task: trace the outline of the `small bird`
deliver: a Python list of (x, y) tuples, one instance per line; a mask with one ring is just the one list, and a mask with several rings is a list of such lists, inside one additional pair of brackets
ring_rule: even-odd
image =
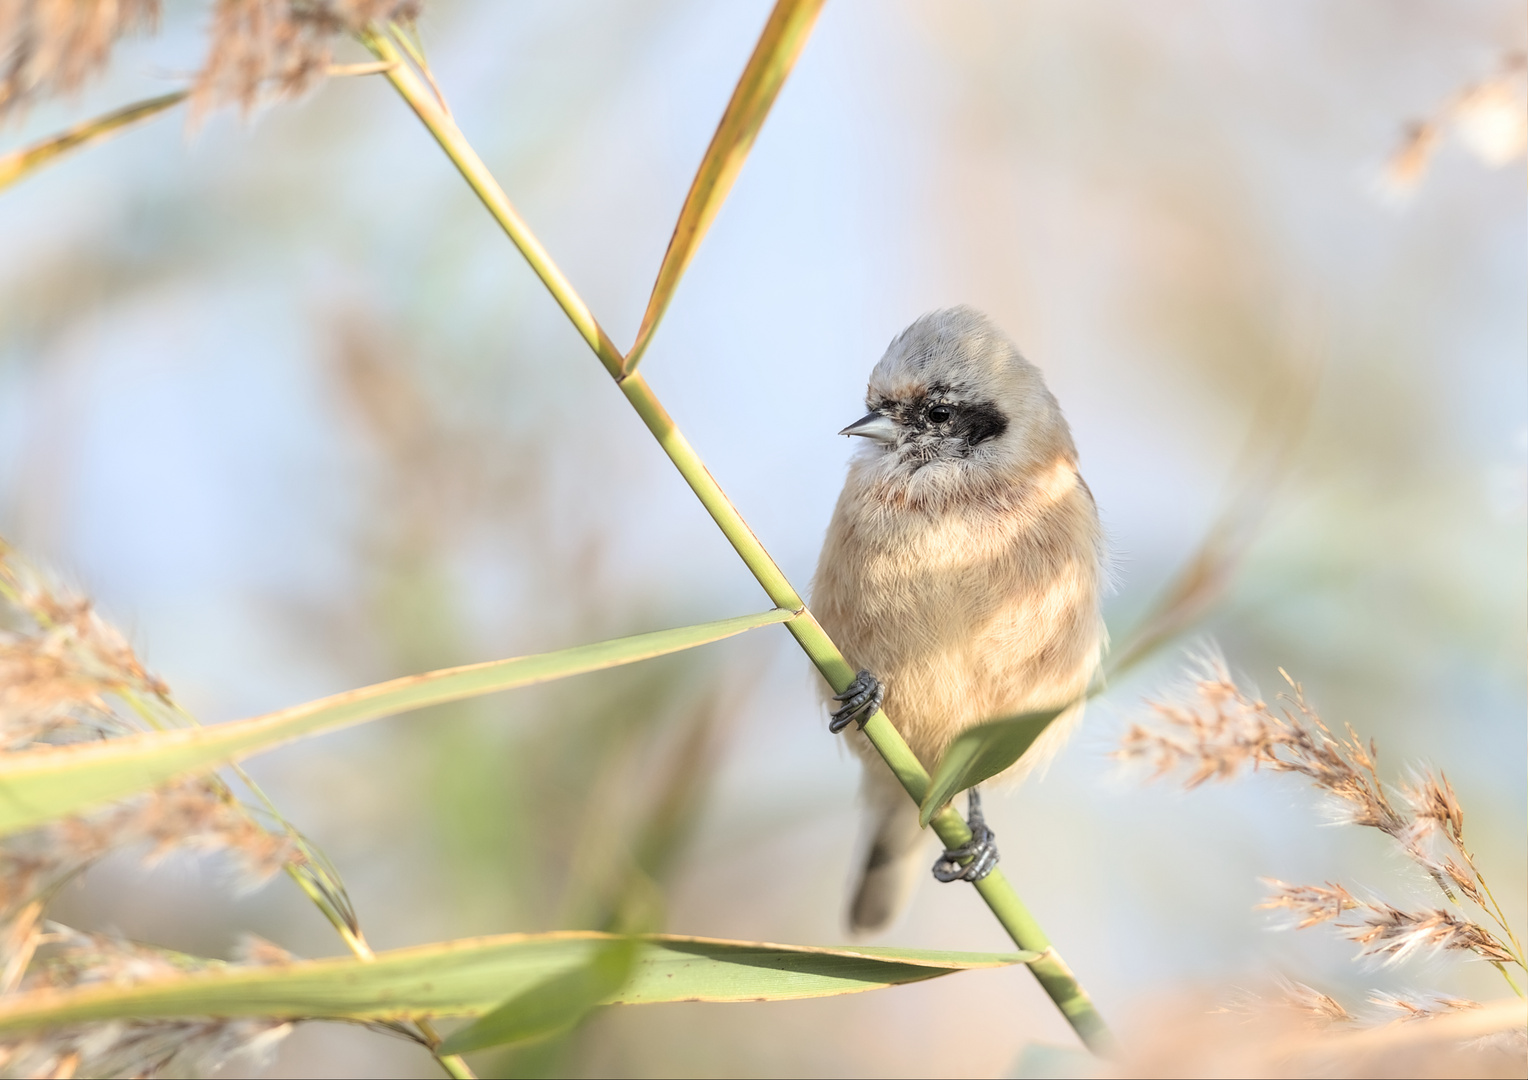
[[(812, 611), (860, 675), (844, 694), (836, 695), (831, 731), (866, 721), (883, 701), (888, 717), (930, 771), (960, 732), (990, 719), (1071, 704), (1002, 777), (1016, 781), (1050, 760), (1081, 718), (1083, 695), (1100, 661), (1104, 637), (1098, 602), (1104, 567), (1102, 532), (1092, 494), (1080, 475), (1070, 429), (1040, 373), (986, 316), (967, 306), (925, 314), (894, 339), (868, 379), (867, 415), (839, 432), (866, 440), (853, 458), (829, 527), (813, 583)], [(848, 738), (865, 767), (863, 791), (871, 816), (871, 841), (850, 909), (850, 927), (859, 933), (882, 929), (897, 915), (911, 892), (922, 837), (916, 806), (857, 727)], [(978, 880), (995, 866), (998, 854), (974, 788), (969, 795), (973, 843), (943, 854), (933, 871), (939, 880)]]

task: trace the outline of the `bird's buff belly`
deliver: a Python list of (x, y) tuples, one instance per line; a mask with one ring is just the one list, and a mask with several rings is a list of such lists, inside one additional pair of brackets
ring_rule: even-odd
[(1099, 639), (1091, 583), (1082, 571), (1051, 574), (1048, 580), (1015, 582), (1012, 575), (971, 575), (969, 569), (955, 581), (937, 565), (924, 574), (898, 573), (896, 590), (877, 588), (874, 560), (861, 562), (855, 614), (847, 618), (830, 603), (818, 616), (855, 668), (872, 671), (887, 690), (883, 708), (925, 766), (932, 768), (950, 742), (965, 728), (995, 718), (1063, 705), (1084, 692), (1099, 655)]

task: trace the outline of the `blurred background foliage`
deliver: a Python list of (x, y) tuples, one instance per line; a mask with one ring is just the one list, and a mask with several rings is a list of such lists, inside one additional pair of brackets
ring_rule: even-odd
[[(1525, 197), (1521, 160), (1498, 171), (1447, 145), (1403, 204), (1375, 195), (1403, 127), (1528, 44), (1523, 8), (1496, 0), (1220, 5), (1203, 2), (878, 3), (832, 0), (654, 342), (643, 370), (756, 531), (798, 586), (808, 581), (849, 449), (833, 432), (858, 415), (865, 375), (892, 335), (922, 311), (961, 301), (987, 309), (1046, 372), (1072, 423), (1117, 563), (1109, 616), (1117, 635), (1188, 558), (1238, 481), (1235, 462), (1269, 402), (1316, 378), (1285, 481), (1253, 483), (1263, 522), (1224, 601), (1196, 632), (1271, 694), (1287, 668), (1330, 721), (1375, 737), (1391, 777), (1425, 759), (1458, 788), (1478, 855), (1522, 926), (1525, 822)], [(758, 609), (759, 591), (540, 285), (384, 82), (353, 77), (243, 121), (229, 109), (190, 132), (168, 118), (76, 154), (0, 198), (0, 532), (95, 597), (194, 713), (213, 722), (408, 673)], [(856, 829), (854, 764), (826, 737), (809, 667), (782, 630), (764, 630), (698, 652), (339, 733), (255, 760), (250, 770), (343, 872), (373, 946), (657, 918), (673, 932), (801, 942), (836, 942)], [(1257, 876), (1381, 884), (1399, 872), (1379, 839), (1324, 825), (1297, 784), (1276, 779), (1182, 793), (1121, 778), (1106, 755), (1143, 695), (1177, 679), (1184, 655), (1171, 648), (1112, 688), (1047, 778), (989, 800), (1007, 871), (1108, 1017), (1126, 1017), (1147, 995), (1289, 975), (1336, 994), (1420, 986), (1484, 998), (1500, 994), (1488, 967), (1438, 962), (1362, 971), (1330, 937), (1268, 935)], [(631, 339), (691, 175), (768, 9), (766, 4), (435, 2), (420, 30), (459, 123), (619, 344)], [(576, 1039), (503, 1058), (507, 1072), (603, 1075), (989, 1075), (1007, 1070), (1026, 1041), (1070, 1042), (1064, 1023), (1026, 974), (995, 970), (864, 996), (733, 1008), (695, 1004), (601, 1015)], [(339, 942), (298, 892), (281, 886), (233, 899), (215, 867), (174, 860), (145, 878), (131, 862), (97, 868), (57, 905), (62, 920), (218, 956), (249, 928), (305, 956), (335, 954)], [(73, 99), (40, 103), (3, 134), (9, 147), (180, 82), (199, 65), (207, 8), (170, 0), (159, 37), (120, 45), (108, 74)], [(344, 1027), (306, 1025), (281, 1048), (274, 1075), (434, 1075), (418, 1048)], [(971, 891), (925, 888), (893, 940), (912, 947), (1003, 950), (1006, 940)]]

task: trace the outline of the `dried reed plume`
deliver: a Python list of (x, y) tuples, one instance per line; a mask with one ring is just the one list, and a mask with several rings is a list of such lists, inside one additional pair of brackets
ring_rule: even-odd
[(1334, 735), (1307, 704), (1298, 685), (1291, 682), (1294, 695), (1285, 699), (1290, 707), (1275, 713), (1264, 701), (1247, 696), (1235, 684), (1221, 660), (1208, 659), (1186, 700), (1150, 703), (1159, 723), (1151, 726), (1135, 724), (1126, 733), (1116, 756), (1124, 760), (1151, 763), (1158, 777), (1183, 766), (1191, 769), (1185, 785), (1191, 789), (1211, 779), (1229, 780), (1246, 768), (1300, 773), (1336, 800), (1350, 822), (1379, 829), (1412, 848), (1436, 822), (1429, 816), (1424, 826), (1393, 806), (1377, 775), (1374, 745), (1366, 747), (1350, 728), (1344, 738)]
[[(176, 780), (150, 792), (0, 840), (0, 995), (21, 994), (100, 981), (132, 982), (219, 963), (53, 925), (43, 928), (44, 908), (61, 885), (109, 852), (136, 850), (149, 865), (177, 850), (231, 854), (247, 887), (259, 884), (284, 868), (290, 870), (338, 923), (354, 926), (343, 888), (301, 836), (278, 819), (244, 805), (214, 776)], [(13, 753), (37, 746), (116, 737), (137, 731), (192, 723), (175, 705), (163, 683), (147, 672), (127, 642), (83, 600), (61, 596), (15, 558), (0, 540), (0, 748)], [(266, 1053), (290, 1028), (274, 1021), (201, 1019), (83, 1025), (0, 1041), (0, 1074), (26, 1076), (204, 1074), (236, 1055)], [(266, 942), (244, 948), (244, 964), (285, 963), (287, 954)]]
[(154, 29), (158, 23), (160, 0), (0, 0), (0, 118), (39, 98), (73, 91), (106, 66), (112, 45), (120, 37), (139, 28)]
[[(0, 1071), (9, 1076), (205, 1076), (238, 1059), (258, 1068), (291, 1029), (291, 1023), (265, 1019), (191, 1019), (148, 1019), (72, 1025), (0, 1041)], [(135, 943), (111, 936), (85, 933), (54, 923), (40, 930), (34, 912), (19, 934), (9, 934), (6, 944), (24, 943), (28, 960), (41, 947), (49, 953), (20, 986), (21, 993), (51, 990), (99, 982), (131, 983), (220, 966), (204, 959)], [(240, 960), (249, 967), (286, 963), (291, 957), (268, 942), (254, 938), (240, 948)]]
[(1517, 958), (1487, 930), (1446, 910), (1433, 908), (1414, 912), (1404, 911), (1381, 901), (1373, 901), (1363, 905), (1360, 921), (1355, 924), (1338, 924), (1345, 936), (1361, 945), (1360, 956), (1386, 956), (1390, 962), (1399, 961), (1413, 952), (1458, 950), (1472, 952), (1498, 964), (1515, 963)]
[(1234, 1008), (1218, 1007), (1202, 996), (1161, 996), (1138, 1018), (1115, 1059), (1101, 1066), (1080, 1061), (1076, 1072), (1032, 1072), (1027, 1075), (1087, 1075), (1114, 1080), (1133, 1077), (1396, 1078), (1521, 1078), (1528, 1046), (1523, 1037), (1523, 1004), (1515, 998), (1480, 1004), (1445, 997), (1372, 995), (1362, 1017), (1354, 1015), (1335, 1000), (1304, 984), (1288, 983), (1264, 996), (1245, 994)]
[[(1394, 790), (1379, 778), (1375, 743), (1365, 744), (1350, 727), (1341, 736), (1332, 732), (1306, 700), (1302, 688), (1285, 674), (1290, 690), (1277, 709), (1239, 689), (1220, 659), (1204, 662), (1188, 693), (1175, 700), (1150, 702), (1155, 721), (1131, 725), (1115, 757), (1152, 766), (1156, 777), (1182, 770), (1187, 789), (1212, 779), (1227, 780), (1250, 770), (1300, 773), (1329, 798), (1344, 821), (1384, 832), (1435, 883), (1451, 907), (1407, 910), (1377, 899), (1360, 899), (1340, 884), (1296, 885), (1265, 878), (1272, 892), (1260, 907), (1290, 911), (1297, 929), (1330, 922), (1340, 933), (1360, 946), (1359, 955), (1396, 963), (1416, 953), (1465, 952), (1492, 962), (1516, 990), (1508, 965), (1523, 969), (1523, 951), (1465, 842), (1463, 810), (1447, 777), (1426, 771)], [(1494, 932), (1459, 908), (1461, 895), (1496, 926)]]
[(1470, 1000), (1432, 995), (1416, 998), (1409, 998), (1398, 995), (1378, 992), (1370, 995), (1370, 1003), (1391, 1014), (1396, 1021), (1405, 1022), (1422, 1019), (1429, 1019), (1455, 1012), (1481, 1008), (1480, 1003)]
[(1468, 86), (1451, 96), (1430, 118), (1409, 123), (1403, 142), (1387, 162), (1379, 184), (1380, 193), (1393, 201), (1400, 201), (1412, 194), (1420, 183), (1448, 132), (1454, 133), (1476, 158), (1491, 167), (1499, 167), (1523, 155), (1528, 144), (1528, 56), (1514, 51), (1503, 58), (1497, 74), (1480, 83)]
[[(353, 36), (373, 24), (412, 23), (419, 15), (422, 0), (215, 0), (207, 55), (192, 87), (192, 118), (197, 121), (218, 105), (238, 103), (247, 115), (261, 101), (294, 97), (309, 90), (328, 73), (336, 39)], [(161, 0), (0, 0), (0, 119), (37, 100), (78, 90), (85, 81), (105, 69), (114, 42), (131, 31), (157, 29)]]
[(1270, 1008), (1285, 1010), (1304, 1017), (1313, 1027), (1335, 1030), (1352, 1030), (1432, 1018), (1456, 1012), (1482, 1008), (1481, 1003), (1471, 1000), (1431, 994), (1412, 996), (1375, 991), (1366, 1000), (1376, 1009), (1363, 1018), (1355, 1015), (1332, 997), (1302, 982), (1281, 978), (1277, 982), (1277, 996), (1265, 997), (1250, 993), (1241, 995), (1230, 1008), (1221, 1008), (1219, 1012), (1256, 1016)]
[[(164, 684), (146, 671), (126, 641), (83, 600), (59, 596), (0, 547), (0, 723), (0, 746), (8, 753), (43, 744), (59, 744), (117, 736), (152, 727), (182, 726), (190, 721), (175, 706)], [(0, 841), (0, 918), (9, 918), (34, 899), (49, 894), (70, 877), (111, 850), (148, 848), (144, 860), (152, 865), (178, 848), (204, 853), (225, 850), (234, 856), (246, 885), (257, 885), (304, 856), (301, 843), (287, 830), (268, 829), (215, 778), (195, 777), (178, 780), (142, 795), (86, 814), (72, 816)]]
[(107, 702), (108, 695), (121, 695), (146, 702), (167, 702), (166, 687), (143, 669), (127, 642), (97, 615), (87, 601), (57, 597), (24, 568), (15, 563), (0, 540), (0, 598), (6, 602), (0, 613), (0, 746), (11, 752), (39, 742), (65, 742), (93, 739), (140, 729), (143, 721), (126, 719)]
[(1284, 999), (1287, 1006), (1297, 1012), (1305, 1014), (1311, 1021), (1324, 1026), (1355, 1023), (1356, 1018), (1333, 998), (1304, 983), (1286, 981), (1284, 985)]
[(374, 23), (411, 22), (419, 15), (420, 0), (217, 0), (207, 59), (194, 84), (192, 114), (197, 118), (220, 104), (237, 102), (247, 114), (267, 95), (281, 98), (298, 96), (312, 87), (328, 71), (336, 38), (355, 34)]
[[(1348, 728), (1341, 736), (1327, 728), (1293, 680), (1278, 709), (1239, 689), (1220, 660), (1210, 660), (1184, 694), (1172, 700), (1151, 702), (1153, 721), (1130, 726), (1115, 756), (1152, 767), (1157, 778), (1177, 771), (1187, 789), (1261, 770), (1302, 774), (1336, 806), (1343, 820), (1384, 832), (1437, 884), (1452, 908), (1402, 909), (1378, 899), (1362, 899), (1341, 884), (1304, 885), (1266, 879), (1271, 893), (1260, 907), (1285, 910), (1298, 929), (1328, 923), (1360, 946), (1358, 955), (1395, 963), (1420, 953), (1467, 953), (1490, 961), (1516, 990), (1508, 967), (1522, 967), (1522, 952), (1465, 843), (1464, 813), (1447, 778), (1427, 772), (1394, 790), (1378, 777), (1376, 748)], [(1439, 995), (1371, 994), (1362, 1016), (1311, 985), (1282, 979), (1276, 993), (1266, 996), (1241, 993), (1231, 1007), (1207, 1008), (1203, 1002), (1181, 1003), (1155, 1018), (1101, 1076), (1420, 1077), (1521, 1076), (1528, 1040), (1524, 1038), (1522, 1002), (1516, 998), (1487, 1004)], [(1500, 936), (1458, 910), (1461, 895), (1501, 930)]]
[(1264, 879), (1265, 884), (1272, 886), (1275, 892), (1260, 906), (1264, 908), (1287, 908), (1298, 915), (1297, 929), (1303, 929), (1339, 917), (1347, 911), (1362, 907), (1364, 905), (1339, 885), (1328, 882), (1326, 887), (1290, 885), (1275, 879)]

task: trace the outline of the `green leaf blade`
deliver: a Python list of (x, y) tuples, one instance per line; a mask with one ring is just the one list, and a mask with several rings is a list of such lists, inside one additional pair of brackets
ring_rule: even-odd
[(631, 1005), (677, 1001), (735, 1002), (794, 999), (842, 995), (934, 978), (958, 971), (1028, 962), (1039, 954), (993, 954), (881, 948), (792, 946), (667, 936), (654, 940), (642, 956), (632, 980), (615, 1001)]
[(597, 947), (587, 962), (522, 991), (447, 1038), (439, 1049), (444, 1054), (461, 1054), (488, 1047), (532, 1041), (568, 1031), (602, 1003), (618, 994), (630, 979), (638, 955), (639, 941), (623, 937)]
[(1073, 705), (1069, 703), (1059, 708), (1039, 711), (987, 722), (966, 730), (948, 748), (937, 766), (920, 807), (920, 824), (924, 826), (956, 795), (1004, 771), (1022, 756), (1056, 718)]
[[(556, 1004), (498, 1030), (522, 1034), (567, 1021), (575, 1005), (784, 1000), (854, 993), (976, 969), (1004, 967), (1037, 959), (1036, 953), (986, 954), (891, 949), (800, 946), (661, 935), (630, 938), (597, 932), (575, 931), (465, 939), (379, 953), (371, 962), (345, 957), (254, 968), (217, 968), (128, 984), (97, 984), (11, 995), (0, 1003), (0, 1032), (24, 1031), (77, 1022), (186, 1016), (303, 1018), (365, 1021), (447, 1016), (486, 1017), (535, 990), (586, 968), (594, 976), (575, 988), (570, 979)], [(629, 973), (621, 973), (620, 945), (633, 946)]]
[(777, 608), (761, 613), (600, 642), (552, 652), (441, 670), (387, 681), (257, 717), (206, 727), (147, 732), (99, 742), (27, 750), (0, 757), (0, 837), (101, 803), (150, 789), (186, 773), (208, 769), (310, 735), (421, 708), (645, 660), (720, 640), (763, 625), (789, 621), (795, 613)]

